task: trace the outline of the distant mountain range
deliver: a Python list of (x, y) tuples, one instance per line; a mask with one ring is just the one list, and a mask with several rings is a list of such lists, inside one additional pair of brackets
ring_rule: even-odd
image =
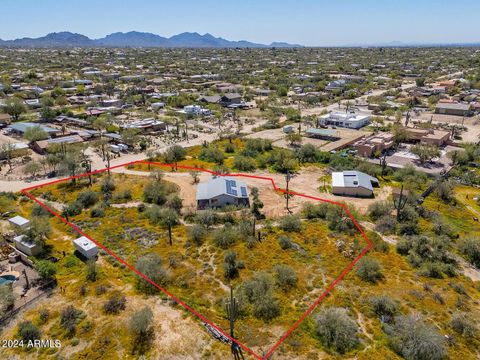
[(201, 35), (195, 32), (185, 32), (168, 38), (158, 35), (150, 33), (132, 31), (126, 33), (118, 32), (110, 34), (102, 38), (96, 39), (91, 39), (85, 35), (68, 32), (49, 33), (45, 36), (37, 38), (23, 38), (12, 40), (0, 40), (0, 47), (20, 47), (25, 48), (48, 47), (58, 47), (62, 48), (75, 47), (152, 47), (165, 48), (169, 47), (196, 48), (262, 48), (277, 47), (285, 48), (302, 47), (301, 45), (282, 42), (274, 42), (268, 45), (250, 42), (245, 40), (235, 41), (231, 41), (220, 37), (216, 37), (208, 33)]

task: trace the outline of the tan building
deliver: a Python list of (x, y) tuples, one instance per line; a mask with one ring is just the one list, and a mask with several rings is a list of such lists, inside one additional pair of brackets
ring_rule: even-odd
[(446, 144), (450, 141), (450, 132), (438, 130), (418, 129), (406, 128), (407, 135), (412, 141), (416, 141), (429, 144), (433, 144), (438, 146), (442, 146)]
[(352, 147), (356, 150), (358, 155), (366, 157), (371, 157), (377, 152), (381, 152), (388, 149), (392, 147), (394, 143), (393, 139), (395, 135), (388, 133), (380, 133), (360, 140), (354, 143)]
[(450, 132), (437, 130), (434, 130), (434, 131), (425, 135), (421, 138), (421, 142), (429, 144), (437, 145), (438, 146), (442, 146), (448, 143), (450, 139)]

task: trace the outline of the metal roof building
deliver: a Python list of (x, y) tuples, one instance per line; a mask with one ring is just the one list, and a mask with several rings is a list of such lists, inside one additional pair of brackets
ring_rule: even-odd
[(378, 187), (379, 183), (378, 179), (362, 172), (358, 171), (345, 171), (341, 172), (332, 172), (332, 190), (333, 194), (338, 195), (352, 196), (359, 197), (373, 197), (373, 186)]
[(247, 186), (245, 182), (234, 179), (235, 178), (219, 176), (212, 178), (206, 183), (200, 183), (197, 188), (196, 201), (197, 199), (197, 207), (200, 209), (211, 207), (221, 207), (227, 205), (240, 205), (249, 206), (249, 195)]
[(7, 127), (11, 129), (15, 132), (23, 135), (27, 129), (33, 127), (38, 126), (50, 136), (57, 134), (61, 132), (61, 130), (40, 124), (28, 122), (17, 122), (12, 124)]

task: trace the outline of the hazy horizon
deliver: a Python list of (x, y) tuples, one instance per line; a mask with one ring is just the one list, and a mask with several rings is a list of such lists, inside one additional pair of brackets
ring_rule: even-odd
[(68, 31), (85, 35), (93, 39), (100, 38), (111, 33), (135, 31), (152, 33), (167, 37), (184, 32), (207, 33), (230, 40), (244, 40), (266, 44), (277, 41), (299, 44), (307, 46), (334, 46), (384, 44), (395, 42), (412, 44), (480, 43), (480, 29), (477, 25), (477, 15), (480, 11), (480, 3), (473, 0), (459, 0), (454, 3), (444, 0), (405, 0), (401, 2), (373, 0), (335, 2), (322, 0), (299, 0), (295, 1), (277, 0), (246, 0), (239, 3), (222, 2), (213, 0), (198, 2), (191, 0), (164, 3), (152, 0), (138, 0), (134, 2), (125, 0), (112, 0), (96, 1), (90, 0), (61, 2), (54, 0), (35, 1), (31, 0), (2, 0), (3, 16), (0, 26), (0, 39), (9, 40), (26, 37), (36, 38), (52, 32)]

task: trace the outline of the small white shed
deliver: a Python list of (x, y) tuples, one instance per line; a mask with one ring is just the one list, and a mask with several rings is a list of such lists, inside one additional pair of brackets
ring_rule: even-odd
[(21, 216), (16, 216), (9, 219), (7, 220), (16, 227), (18, 228), (25, 229), (29, 226), (29, 220)]
[(79, 238), (78, 238), (73, 241), (76, 249), (79, 252), (88, 259), (93, 258), (98, 254), (98, 248), (95, 243), (91, 241), (91, 240), (84, 236), (83, 236)]
[(25, 254), (29, 256), (35, 256), (39, 254), (42, 250), (43, 249), (41, 245), (35, 243), (35, 242), (28, 242), (25, 235), (21, 235), (19, 236), (14, 237), (14, 242), (16, 249), (17, 249)]

